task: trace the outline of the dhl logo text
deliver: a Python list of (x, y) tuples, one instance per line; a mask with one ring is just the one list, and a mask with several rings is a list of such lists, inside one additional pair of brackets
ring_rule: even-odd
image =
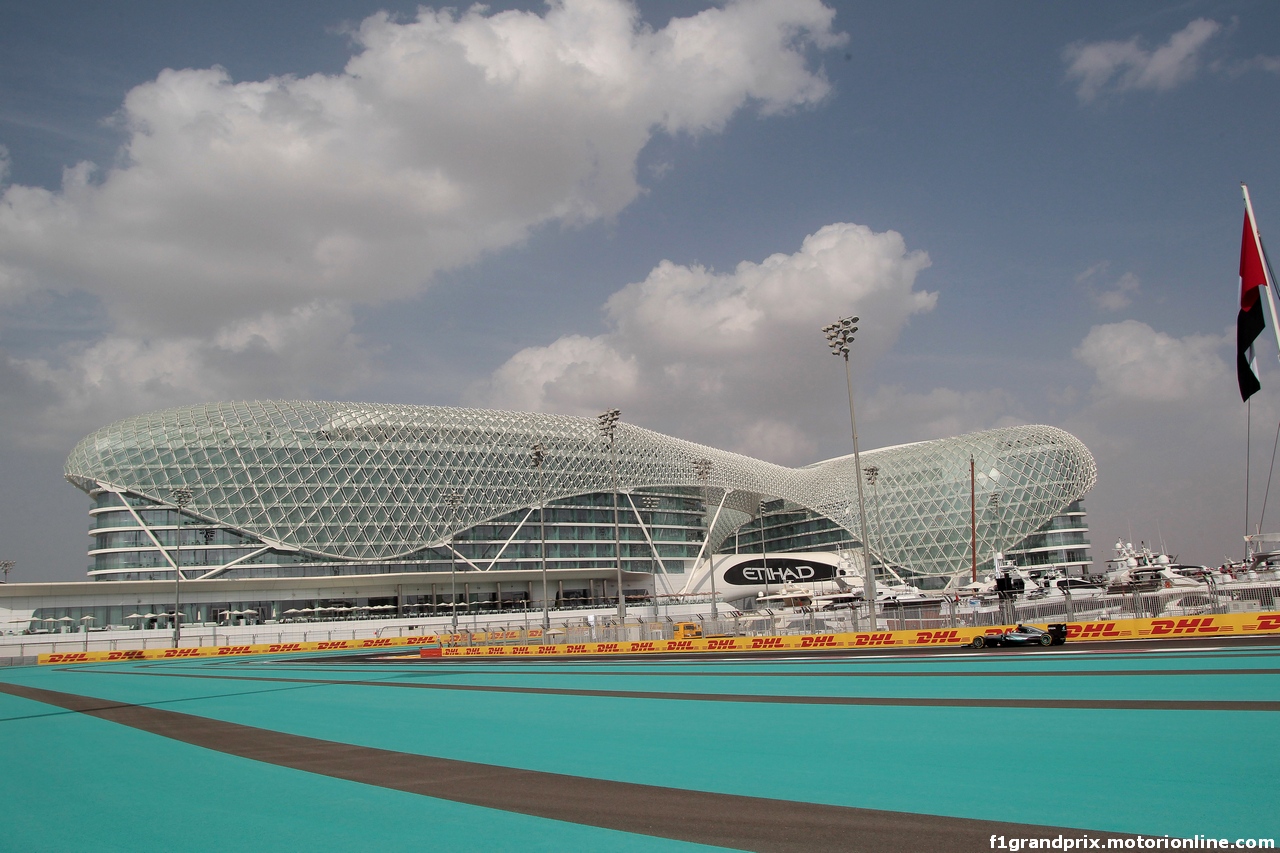
[(110, 661), (121, 660), (140, 660), (145, 658), (144, 652), (140, 650), (128, 650), (124, 651), (113, 651), (108, 653), (106, 660)]
[(87, 653), (79, 652), (81, 653), (64, 653), (50, 654), (47, 659), (48, 663), (86, 662), (90, 659)]
[(1280, 631), (1280, 614), (1267, 614), (1258, 616), (1256, 626), (1252, 626), (1249, 630), (1268, 631)]
[(801, 638), (801, 648), (815, 648), (836, 647), (837, 645), (834, 635), (818, 635), (814, 636), (806, 636)]
[(693, 642), (688, 640), (681, 641), (668, 641), (667, 647), (668, 651), (689, 651), (693, 650)]
[(252, 653), (252, 646), (228, 646), (218, 648), (218, 656), (239, 655), (246, 655)]
[(880, 633), (864, 634), (859, 634), (856, 639), (855, 646), (874, 646), (895, 645), (896, 641), (893, 638), (891, 633), (885, 632)]
[(361, 642), (361, 647), (367, 648), (370, 647), (382, 647), (391, 646), (393, 643), (392, 639), (388, 638), (379, 638), (377, 639), (369, 639)]
[(348, 648), (346, 641), (323, 641), (317, 643), (317, 650), (342, 649)]
[(615, 653), (620, 651), (620, 647), (618, 643), (599, 643), (597, 646), (597, 652), (602, 653)]
[(568, 654), (582, 654), (587, 652), (587, 646), (584, 644), (568, 644), (565, 649)]
[(302, 645), (299, 643), (283, 643), (281, 644), (271, 644), (268, 648), (268, 652), (302, 651)]
[(767, 637), (763, 638), (752, 638), (751, 649), (779, 649), (783, 648), (783, 640), (779, 637)]
[(168, 649), (164, 650), (163, 657), (168, 658), (195, 657), (202, 656), (201, 650), (194, 648), (188, 648), (186, 649)]
[(736, 642), (732, 639), (710, 639), (708, 642), (708, 650), (714, 651), (731, 650), (736, 648)]
[(918, 631), (915, 642), (918, 644), (948, 644), (961, 642), (958, 630), (936, 630), (934, 631)]
[(655, 642), (650, 641), (631, 642), (631, 652), (652, 652), (656, 650)]
[(1095, 623), (1067, 624), (1067, 639), (1074, 640), (1095, 639), (1126, 636), (1126, 632), (1118, 630), (1115, 622), (1101, 622)]
[(1197, 617), (1199, 618), (1167, 619), (1152, 619), (1151, 635), (1190, 634), (1213, 633), (1219, 632), (1219, 627), (1214, 625), (1212, 617)]

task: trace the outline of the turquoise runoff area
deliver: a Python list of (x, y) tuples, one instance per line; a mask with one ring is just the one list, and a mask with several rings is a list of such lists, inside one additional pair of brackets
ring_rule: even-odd
[[(1135, 700), (1280, 701), (1280, 647), (1248, 646), (1211, 651), (999, 654), (774, 661), (647, 661), (490, 663), (467, 660), (309, 661), (304, 657), (47, 666), (0, 670), (0, 681), (154, 707), (322, 739), (488, 764), (653, 785), (849, 806), (1148, 835), (1280, 837), (1280, 768), (1275, 761), (1277, 712), (830, 705), (398, 688), (410, 684), (672, 693), (925, 698), (1053, 698)], [(0, 694), (0, 800), (7, 804), (0, 849), (24, 849), (76, 841), (101, 850), (139, 850), (173, 833), (182, 849), (223, 849), (247, 842), (270, 849), (423, 849), (422, 845), (495, 850), (676, 850), (695, 845), (482, 808), (325, 777), (222, 754), (28, 700)]]

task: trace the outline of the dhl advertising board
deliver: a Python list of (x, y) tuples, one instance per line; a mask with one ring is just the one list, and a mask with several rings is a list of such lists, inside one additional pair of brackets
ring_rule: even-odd
[[(1007, 626), (948, 628), (786, 636), (709, 638), (688, 640), (639, 641), (544, 645), (445, 646), (439, 649), (423, 649), (423, 657), (524, 657), (694, 652), (742, 652), (776, 650), (801, 650), (936, 646), (957, 646), (970, 643), (975, 636), (1002, 632)], [(1280, 613), (1252, 613), (1192, 617), (1154, 618), (1067, 623), (1068, 641), (1086, 641), (1140, 639), (1153, 637), (1238, 636), (1265, 633), (1280, 633)]]
[[(968, 627), (785, 636), (705, 638), (701, 639), (555, 644), (518, 644), (522, 631), (467, 634), (430, 634), (401, 637), (205, 647), (51, 653), (38, 656), (39, 664), (87, 663), (357, 650), (418, 646), (422, 657), (527, 657), (695, 652), (735, 652), (935, 646), (956, 646), (970, 643), (975, 636), (1001, 632), (1005, 627)], [(1087, 641), (1218, 636), (1242, 636), (1280, 632), (1280, 612), (1269, 612), (1067, 623), (1067, 641)], [(529, 639), (539, 639), (540, 632), (529, 631)]]

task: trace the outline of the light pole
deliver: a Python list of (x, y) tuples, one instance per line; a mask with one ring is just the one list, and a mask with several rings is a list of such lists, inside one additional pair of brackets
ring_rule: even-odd
[(173, 647), (178, 649), (180, 641), (180, 594), (181, 564), (180, 560), (183, 508), (191, 502), (193, 495), (192, 490), (185, 488), (172, 489), (170, 495), (172, 502), (177, 509), (176, 528), (176, 541), (174, 561), (175, 571), (175, 596), (173, 638)]
[(843, 318), (823, 328), (833, 355), (842, 356), (845, 365), (855, 465), (860, 526), (864, 560), (864, 597), (868, 599), (873, 631), (877, 627), (875, 577), (871, 561), (865, 509), (862, 470), (858, 445), (849, 359), (850, 347), (858, 330), (857, 323), (860, 319), (856, 316)]
[(867, 483), (871, 488), (873, 493), (873, 502), (877, 518), (876, 522), (878, 547), (882, 555), (884, 554), (883, 537), (883, 525), (878, 496), (877, 482), (878, 478), (879, 470), (878, 466), (871, 465), (864, 469)]
[(545, 459), (545, 447), (541, 442), (537, 442), (531, 446), (531, 462), (537, 472), (539, 496), (540, 558), (542, 582), (543, 620), (543, 640), (545, 644), (547, 635), (550, 630), (546, 557), (545, 515), (546, 499), (543, 477), (543, 466)]
[(617, 565), (618, 607), (619, 632), (625, 631), (626, 607), (625, 594), (623, 588), (623, 575), (618, 508), (618, 477), (615, 444), (615, 434), (616, 426), (620, 419), (620, 409), (611, 409), (597, 416), (598, 428), (602, 436), (607, 439), (610, 453), (613, 487), (613, 502), (615, 553)]
[[(657, 544), (653, 540), (651, 532), (650, 537), (650, 544), (660, 565), (651, 572), (653, 580), (653, 613), (655, 621), (660, 618), (659, 588), (658, 579), (660, 570), (665, 577), (665, 570), (661, 565), (660, 557), (657, 557)], [(651, 531), (656, 527), (655, 518), (656, 511), (659, 506), (659, 498), (654, 495), (641, 495), (639, 499), (639, 508), (648, 511), (648, 525)], [(641, 517), (641, 525), (645, 523)]]
[(457, 510), (462, 501), (462, 494), (458, 492), (450, 492), (445, 497), (450, 509), (450, 528), (449, 541), (451, 584), (451, 625), (453, 633), (457, 633), (456, 571), (455, 542), (452, 527), (456, 522)]
[(769, 570), (767, 560), (766, 531), (765, 523), (766, 501), (760, 500), (758, 507), (758, 515), (761, 543), (761, 554), (764, 573), (765, 585), (765, 593), (766, 597), (770, 595), (769, 578)]
[(4, 576), (3, 582), (6, 584), (9, 574), (16, 565), (16, 562), (12, 560), (0, 560), (0, 571), (2, 571)]
[(709, 565), (709, 572), (712, 598), (711, 605), (711, 616), (713, 620), (718, 620), (717, 601), (714, 568), (712, 561), (709, 540), (711, 532), (711, 520), (709, 506), (709, 478), (713, 468), (713, 463), (706, 457), (693, 460), (694, 471), (702, 484), (704, 503), (704, 513), (706, 544), (706, 555)]

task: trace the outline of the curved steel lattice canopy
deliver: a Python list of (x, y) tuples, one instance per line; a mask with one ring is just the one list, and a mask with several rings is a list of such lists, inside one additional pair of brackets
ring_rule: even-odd
[[(594, 419), (534, 413), (374, 404), (265, 401), (172, 408), (115, 422), (80, 441), (64, 467), (67, 479), (86, 492), (106, 488), (166, 504), (174, 488), (193, 491), (186, 513), (286, 548), (343, 560), (364, 561), (403, 557), (444, 541), (450, 534), (539, 502), (539, 480), (531, 462), (531, 444), (544, 445), (543, 485), (550, 500), (612, 489), (611, 456)], [(926, 573), (954, 572), (969, 543), (969, 455), (979, 469), (979, 522), (985, 546), (1002, 547), (1016, 542), (1092, 487), (1097, 475), (1093, 459), (1081, 442), (1055, 427), (1023, 426), (865, 452), (863, 462), (878, 467), (873, 542), (881, 558)], [(779, 499), (814, 511), (852, 532), (858, 528), (853, 458), (842, 457), (795, 470), (623, 424), (616, 427), (618, 482), (623, 491), (652, 486), (702, 487), (694, 459), (711, 460), (708, 483), (716, 502), (727, 489), (735, 524), (755, 513), (760, 499)], [(713, 533), (713, 545), (729, 533), (721, 523)], [(462, 495), (451, 507), (450, 493)]]

